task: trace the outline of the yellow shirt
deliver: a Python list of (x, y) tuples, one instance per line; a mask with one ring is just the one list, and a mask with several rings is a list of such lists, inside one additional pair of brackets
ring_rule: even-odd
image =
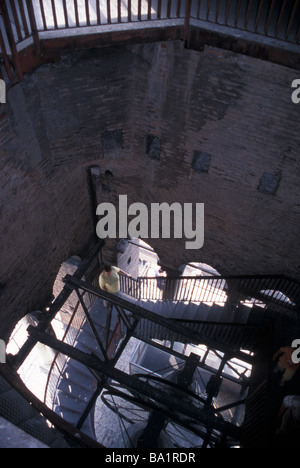
[(106, 275), (105, 272), (102, 272), (99, 278), (99, 284), (101, 289), (105, 288), (109, 293), (115, 293), (119, 292), (120, 288), (120, 283), (119, 274), (120, 268), (112, 266), (111, 271), (109, 275)]

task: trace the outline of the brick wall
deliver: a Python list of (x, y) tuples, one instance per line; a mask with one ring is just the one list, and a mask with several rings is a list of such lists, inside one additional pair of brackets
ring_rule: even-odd
[[(218, 49), (208, 48), (202, 53), (184, 50), (182, 44), (174, 42), (143, 46), (132, 46), (134, 75), (134, 120), (133, 153), (127, 160), (110, 162), (110, 168), (115, 175), (111, 190), (110, 199), (117, 204), (117, 194), (128, 194), (129, 202), (140, 201), (148, 205), (152, 202), (205, 202), (205, 246), (199, 251), (185, 250), (183, 241), (149, 240), (149, 244), (156, 250), (162, 262), (174, 268), (189, 261), (207, 262), (223, 274), (254, 274), (283, 273), (299, 278), (299, 255), (297, 251), (300, 220), (299, 206), (300, 194), (298, 181), (300, 173), (298, 150), (300, 141), (299, 122), (300, 107), (291, 102), (291, 83), (297, 73), (291, 69)], [(156, 136), (160, 141), (160, 159), (147, 157), (147, 135)], [(195, 153), (209, 155), (209, 171), (197, 172), (192, 168)], [(260, 181), (270, 175), (279, 185), (275, 194), (267, 193)]]
[[(51, 294), (55, 277), (61, 263), (71, 255), (81, 254), (89, 241), (93, 228), (88, 194), (86, 170), (90, 164), (97, 164), (102, 168), (97, 201), (109, 201), (117, 205), (119, 194), (127, 194), (129, 203), (139, 201), (149, 205), (153, 202), (205, 203), (205, 244), (199, 251), (185, 250), (184, 240), (146, 240), (160, 256), (161, 262), (175, 269), (188, 261), (205, 262), (224, 274), (284, 273), (300, 278), (298, 252), (300, 216), (299, 211), (299, 106), (292, 104), (290, 84), (297, 76), (294, 70), (210, 47), (201, 53), (184, 49), (181, 41), (152, 44), (109, 48), (65, 54), (60, 63), (43, 66), (19, 85), (11, 89), (0, 126), (1, 155), (0, 160), (0, 234), (1, 240), (0, 303), (1, 313), (0, 336), (5, 338), (18, 319), (28, 312), (42, 306)], [(114, 262), (116, 240), (108, 243), (106, 259)], [(275, 195), (266, 193), (266, 185), (260, 185), (264, 174), (267, 178), (267, 190), (275, 179)]]

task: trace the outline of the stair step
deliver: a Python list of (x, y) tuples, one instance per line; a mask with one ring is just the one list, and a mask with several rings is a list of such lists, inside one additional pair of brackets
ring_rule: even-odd
[(210, 312), (211, 308), (209, 305), (202, 303), (197, 305), (197, 308), (193, 318), (194, 320), (203, 321), (209, 321), (211, 320), (210, 316)]
[(85, 409), (87, 405), (88, 401), (85, 402), (81, 400), (77, 399), (70, 395), (68, 395), (63, 392), (58, 392), (55, 399), (54, 406), (55, 407), (60, 407), (81, 415)]
[(89, 312), (92, 319), (95, 325), (101, 327), (105, 327), (106, 323), (107, 312), (107, 308), (103, 305), (103, 301), (101, 299), (97, 299), (99, 300), (96, 300)]
[(192, 320), (194, 316), (196, 308), (194, 304), (190, 303), (188, 303), (178, 302), (174, 308), (171, 315), (171, 318), (175, 319)]
[[(64, 408), (57, 407), (54, 412), (71, 424), (75, 426), (76, 426), (79, 420), (81, 415), (78, 413), (74, 413), (74, 412)], [(91, 424), (90, 418), (87, 418), (82, 427), (80, 430), (82, 432), (93, 438), (95, 438), (95, 436), (92, 423)]]
[(93, 375), (87, 367), (81, 363), (75, 360), (70, 360), (67, 369), (71, 376), (72, 374), (74, 369), (82, 375), (82, 378), (89, 379), (94, 379)]
[(84, 388), (79, 385), (78, 386), (76, 382), (72, 382), (66, 379), (62, 379), (59, 384), (57, 388), (58, 390), (70, 395), (81, 400), (86, 401), (86, 398), (90, 398), (93, 394), (93, 393), (90, 387)]
[(82, 330), (76, 341), (74, 345), (74, 347), (75, 347), (82, 350), (82, 351), (92, 353), (97, 355), (101, 354), (99, 347), (93, 335), (91, 340), (91, 335), (87, 332), (83, 332)]
[(223, 321), (222, 320), (223, 307), (216, 305), (218, 304), (213, 304), (209, 309), (206, 321), (219, 322)]
[(60, 406), (56, 406), (54, 409), (54, 412), (71, 424), (76, 425), (78, 422), (80, 417), (80, 413), (72, 411), (68, 409), (64, 408)]
[(70, 382), (69, 380), (63, 379), (62, 379), (58, 386), (58, 390), (70, 395), (71, 396), (80, 400), (85, 401), (90, 399), (93, 394), (93, 393), (89, 387), (88, 388), (84, 388), (80, 386), (75, 382)]
[[(84, 341), (86, 341), (86, 339), (90, 340), (91, 342), (94, 341), (96, 345), (96, 338), (94, 334), (94, 333), (88, 323), (82, 329), (79, 336), (78, 335), (77, 341), (81, 342), (81, 338), (80, 337), (84, 336)], [(95, 328), (98, 335), (101, 339), (103, 339), (105, 335), (105, 328), (96, 326)]]
[(77, 387), (81, 387), (84, 391), (88, 391), (92, 393), (95, 389), (95, 385), (96, 379), (93, 378), (92, 373), (90, 380), (84, 373), (80, 372), (75, 368), (70, 367), (70, 369), (67, 368), (64, 372), (61, 380), (64, 379), (71, 387), (75, 382)]

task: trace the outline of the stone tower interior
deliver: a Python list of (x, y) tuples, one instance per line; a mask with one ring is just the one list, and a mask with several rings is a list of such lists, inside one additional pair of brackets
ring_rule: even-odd
[[(252, 448), (294, 447), (300, 435), (299, 408), (287, 405), (288, 396), (300, 401), (299, 353), (293, 352), (293, 377), (283, 384), (273, 356), (279, 348), (300, 345), (300, 263), (299, 259), (300, 217), (300, 91), (300, 1), (256, 0), (243, 1), (155, 0), (101, 1), (1, 0), (0, 5), (1, 92), (0, 117), (0, 227), (1, 244), (0, 297), (0, 446), (148, 448), (188, 449), (230, 447)], [(198, 248), (187, 248), (185, 235), (172, 235), (176, 219), (170, 216), (171, 235), (136, 235), (125, 230), (103, 240), (97, 236), (97, 207), (102, 204), (119, 207), (121, 195), (126, 195), (127, 205), (143, 204), (148, 211), (147, 223), (150, 227), (152, 204), (204, 205), (204, 244)], [(104, 264), (116, 265), (131, 276), (121, 275), (121, 291), (118, 297), (100, 289), (98, 279)], [(137, 221), (136, 233), (143, 231)]]

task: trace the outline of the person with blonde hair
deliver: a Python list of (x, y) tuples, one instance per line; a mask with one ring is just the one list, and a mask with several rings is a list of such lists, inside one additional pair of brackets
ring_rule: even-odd
[(293, 357), (294, 352), (297, 348), (290, 346), (285, 346), (287, 347), (282, 347), (275, 353), (273, 357), (273, 361), (276, 361), (279, 356), (277, 364), (277, 368), (282, 374), (282, 378), (280, 384), (282, 387), (293, 378), (296, 372), (300, 368), (300, 363), (294, 362)]
[[(102, 272), (99, 277), (99, 285), (102, 290), (112, 294), (119, 294), (120, 290), (120, 280), (119, 273), (129, 277), (131, 276), (119, 268), (114, 266), (109, 265), (105, 265)], [(104, 305), (108, 308), (108, 301), (103, 301)]]

